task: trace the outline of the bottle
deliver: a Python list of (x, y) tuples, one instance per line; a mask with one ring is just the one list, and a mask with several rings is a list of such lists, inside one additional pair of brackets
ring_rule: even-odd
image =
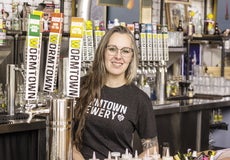
[(120, 24), (119, 19), (115, 18), (114, 21), (114, 26), (119, 26)]
[(178, 23), (177, 31), (182, 32), (183, 32), (182, 21), (183, 20), (179, 20), (179, 25)]
[(218, 118), (217, 118), (219, 123), (221, 123), (223, 120), (223, 115), (221, 109), (218, 109), (217, 112), (218, 116), (217, 114)]
[(188, 95), (187, 96), (191, 98), (191, 96), (192, 98), (194, 94), (193, 90), (194, 92), (193, 87), (193, 85), (191, 83), (188, 88), (188, 92), (187, 93)]
[(12, 30), (21, 30), (21, 18), (18, 10), (18, 6), (19, 4), (15, 2), (15, 3), (12, 4)]
[(5, 45), (6, 39), (6, 24), (5, 26), (6, 22), (6, 21), (4, 17), (3, 16), (2, 12), (0, 12), (0, 46)]
[(29, 6), (28, 2), (24, 2), (23, 4), (22, 15), (21, 13), (22, 19), (22, 29), (23, 31), (27, 31), (28, 25), (28, 17), (30, 13), (30, 4)]
[(90, 159), (88, 160), (100, 160), (96, 158), (96, 154), (97, 153), (93, 152), (93, 157)]
[(197, 156), (197, 151), (194, 150), (192, 153), (192, 159), (196, 159), (198, 155)]
[(139, 151), (135, 150), (135, 155), (133, 159), (131, 160), (140, 160), (142, 159), (138, 157), (138, 152)]
[(150, 98), (151, 95), (151, 89), (149, 84), (147, 80), (147, 77), (143, 74), (141, 74), (139, 85), (139, 88), (143, 90)]
[(0, 110), (1, 112), (5, 112), (6, 108), (6, 97), (3, 91), (3, 87), (1, 82), (0, 85)]
[(122, 154), (120, 159), (118, 160), (130, 160), (132, 158), (132, 154), (129, 153), (127, 147), (126, 150), (124, 154)]
[(17, 88), (15, 100), (15, 103), (16, 107), (17, 107), (22, 110), (25, 104), (24, 95), (24, 90), (22, 89), (24, 89), (23, 85), (18, 85)]
[(110, 150), (108, 153), (108, 157), (103, 160), (116, 160), (112, 158)]
[(201, 14), (199, 13), (197, 26), (196, 29), (196, 34), (198, 35), (202, 35), (203, 31), (202, 30), (202, 23), (203, 23), (201, 18)]
[(115, 160), (118, 160), (121, 154), (119, 153), (121, 152), (111, 152), (111, 157), (114, 157)]
[(173, 160), (173, 158), (174, 157), (170, 156), (169, 148), (167, 148), (166, 151), (166, 155), (162, 156), (162, 160)]
[(218, 122), (218, 112), (215, 110), (213, 110), (213, 124), (219, 123)]
[(188, 27), (187, 32), (188, 36), (192, 36), (193, 34), (194, 32), (195, 34), (195, 27), (192, 21), (191, 20), (188, 24)]
[(215, 35), (220, 35), (220, 32), (217, 21), (215, 24), (214, 36)]

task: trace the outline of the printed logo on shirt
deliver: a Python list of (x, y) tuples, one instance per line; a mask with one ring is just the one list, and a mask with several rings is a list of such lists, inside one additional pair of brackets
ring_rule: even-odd
[(113, 120), (117, 119), (119, 121), (123, 121), (125, 119), (125, 115), (127, 111), (127, 106), (121, 104), (106, 100), (100, 99), (102, 100), (96, 99), (95, 99), (88, 107), (87, 113), (93, 115), (104, 118)]

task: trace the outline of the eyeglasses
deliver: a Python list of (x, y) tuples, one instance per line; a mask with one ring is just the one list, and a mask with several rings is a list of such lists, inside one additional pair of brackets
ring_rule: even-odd
[(118, 53), (119, 50), (121, 54), (124, 58), (125, 57), (129, 56), (133, 53), (133, 49), (128, 47), (124, 47), (120, 49), (116, 48), (118, 47), (114, 45), (109, 45), (108, 44), (107, 49), (109, 52), (109, 54), (114, 56), (115, 55)]

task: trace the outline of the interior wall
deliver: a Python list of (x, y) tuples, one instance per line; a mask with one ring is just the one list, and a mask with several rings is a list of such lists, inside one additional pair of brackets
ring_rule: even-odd
[[(228, 130), (220, 130), (216, 129), (218, 130), (214, 130), (213, 134), (211, 135), (214, 141), (213, 145), (217, 147), (226, 148), (230, 148), (230, 132), (228, 128)], [(223, 111), (222, 109), (223, 117), (223, 122), (227, 122), (225, 123), (230, 124), (230, 109), (224, 109)], [(227, 127), (229, 128), (229, 126)]]
[(135, 6), (131, 9), (130, 10), (124, 7), (116, 7), (110, 6), (112, 7), (107, 7), (107, 21), (110, 20), (114, 20), (115, 18), (119, 19), (120, 22), (124, 22), (128, 23), (139, 22), (139, 18), (140, 14), (139, 7), (140, 7), (139, 0), (135, 0), (134, 5)]
[[(230, 18), (230, 0), (217, 0), (217, 14), (216, 19), (218, 23), (220, 28), (222, 31), (228, 28), (229, 28)], [(228, 12), (229, 16), (228, 14), (228, 19), (225, 18), (225, 17), (227, 13)], [(228, 5), (228, 11), (227, 11), (227, 8), (226, 8)]]

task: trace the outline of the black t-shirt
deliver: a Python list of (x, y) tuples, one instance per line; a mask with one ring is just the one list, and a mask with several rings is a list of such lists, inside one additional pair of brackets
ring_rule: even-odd
[(140, 138), (152, 138), (157, 135), (154, 112), (152, 106), (151, 101), (145, 92), (141, 90), (133, 84), (130, 85), (125, 85), (118, 88), (110, 88), (106, 86), (102, 87), (101, 99), (100, 101), (97, 99), (89, 106), (86, 120), (86, 124), (85, 129), (83, 135), (83, 146), (81, 152), (85, 159), (92, 158), (94, 150), (96, 154), (96, 157), (102, 160), (107, 157), (109, 151), (114, 152), (119, 152), (124, 155), (126, 149), (133, 154), (132, 145), (131, 146), (133, 132), (136, 130)]

